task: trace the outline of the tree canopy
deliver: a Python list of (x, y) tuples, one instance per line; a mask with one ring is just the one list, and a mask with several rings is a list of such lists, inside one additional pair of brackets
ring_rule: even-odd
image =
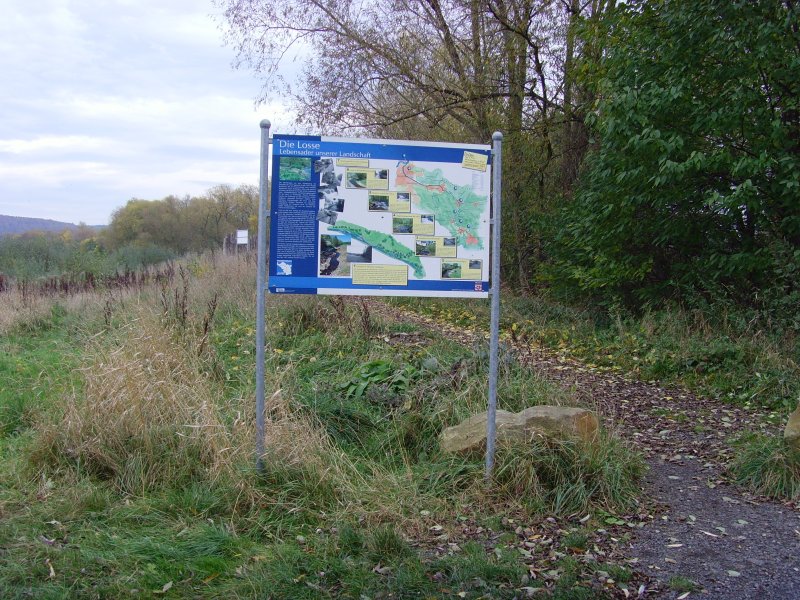
[(203, 196), (179, 198), (171, 195), (161, 200), (132, 199), (113, 213), (110, 225), (101, 230), (84, 226), (60, 232), (31, 231), (24, 234), (0, 237), (0, 274), (23, 280), (65, 274), (76, 277), (111, 274), (120, 269), (131, 270), (170, 259), (188, 252), (214, 251), (221, 247), (225, 236), (239, 229), (255, 230), (259, 195), (256, 186), (244, 185), (236, 187), (221, 185), (209, 189)]
[(663, 1), (631, 2), (621, 8), (599, 33), (611, 41), (595, 66), (597, 100), (592, 124), (600, 146), (590, 157), (575, 202), (564, 212), (560, 273), (584, 289), (647, 300), (691, 294), (732, 295), (745, 300), (787, 275), (790, 265), (800, 261), (800, 43), (795, 3), (777, 1)]
[(588, 294), (607, 303), (623, 301), (633, 306), (669, 298), (681, 300), (727, 298), (749, 305), (800, 293), (799, 130), (800, 43), (797, 0), (550, 0), (379, 0), (365, 5), (341, 0), (219, 0), (228, 41), (236, 47), (238, 64), (252, 68), (264, 78), (263, 100), (287, 88), (277, 75), (282, 59), (297, 50), (307, 68), (292, 93), (300, 124), (319, 131), (420, 139), (487, 142), (495, 128), (505, 133), (503, 266), (506, 281), (523, 290), (540, 284)]
[(209, 190), (204, 196), (179, 198), (173, 195), (157, 201), (132, 199), (113, 213), (110, 225), (102, 234), (103, 243), (112, 250), (128, 245), (152, 245), (169, 249), (179, 254), (216, 249), (220, 247), (225, 236), (239, 229), (251, 228), (258, 209), (258, 190), (255, 186), (243, 185), (235, 188), (228, 185), (219, 185)]
[[(301, 124), (322, 133), (364, 133), (380, 137), (477, 142), (488, 143), (494, 130), (503, 130), (508, 150), (504, 164), (508, 233), (504, 238), (506, 271), (517, 286), (524, 288), (531, 283), (536, 260), (543, 255), (542, 222), (572, 187), (587, 144), (582, 111), (591, 98), (577, 76), (579, 58), (600, 51), (599, 37), (588, 45), (578, 33), (579, 27), (590, 27), (615, 6), (615, 0), (377, 0), (368, 4), (337, 0), (219, 0), (228, 40), (236, 49), (238, 64), (254, 69), (264, 80), (262, 99), (291, 96)], [(291, 53), (298, 53), (305, 65), (303, 77), (293, 90), (278, 76), (280, 64)]]

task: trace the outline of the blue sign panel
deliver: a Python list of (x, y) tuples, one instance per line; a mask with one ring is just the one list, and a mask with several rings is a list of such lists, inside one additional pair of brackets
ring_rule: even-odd
[(274, 135), (273, 144), (270, 251), (268, 290), (272, 293), (486, 297), (488, 292), (491, 155), (490, 146), (382, 140), (368, 140), (307, 136)]

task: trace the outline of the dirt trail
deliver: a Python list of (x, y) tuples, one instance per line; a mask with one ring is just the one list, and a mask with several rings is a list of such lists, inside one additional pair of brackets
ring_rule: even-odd
[[(725, 482), (724, 467), (733, 452), (726, 440), (747, 431), (768, 430), (763, 413), (697, 397), (685, 390), (632, 380), (616, 373), (595, 368), (551, 351), (535, 348), (522, 341), (509, 342), (520, 361), (545, 378), (570, 387), (585, 404), (596, 407), (606, 427), (613, 427), (643, 453), (650, 467), (644, 485), (651, 518), (636, 530), (626, 553), (634, 569), (656, 581), (655, 589), (647, 589), (647, 598), (676, 598), (800, 600), (800, 507), (759, 499)], [(381, 304), (376, 310), (394, 318), (423, 324), (471, 346), (483, 336), (410, 312)], [(689, 588), (680, 586), (675, 577), (689, 578), (702, 588), (685, 595)]]

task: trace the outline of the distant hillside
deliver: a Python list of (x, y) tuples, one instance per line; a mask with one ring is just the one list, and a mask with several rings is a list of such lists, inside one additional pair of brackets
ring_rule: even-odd
[[(0, 215), (0, 236), (12, 234), (17, 234), (24, 233), (28, 231), (44, 231), (55, 232), (62, 231), (66, 229), (74, 230), (79, 227), (72, 223), (62, 222), (46, 219)], [(93, 226), (93, 228), (99, 229), (103, 226)]]

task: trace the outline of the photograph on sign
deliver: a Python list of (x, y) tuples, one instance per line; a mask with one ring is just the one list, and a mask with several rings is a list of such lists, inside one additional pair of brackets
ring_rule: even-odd
[(273, 144), (270, 250), (268, 290), (273, 293), (315, 294), (487, 297), (489, 279), (491, 150), (485, 145), (338, 138), (309, 136), (274, 135)]

